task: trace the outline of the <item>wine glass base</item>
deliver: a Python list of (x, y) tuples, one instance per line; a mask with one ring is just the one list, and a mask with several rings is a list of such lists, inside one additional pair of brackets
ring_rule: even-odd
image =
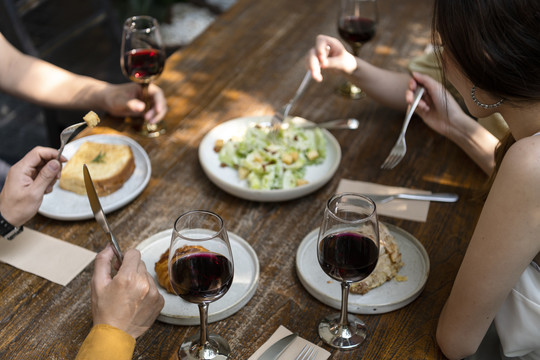
[(352, 315), (348, 315), (347, 319), (349, 323), (345, 326), (339, 326), (340, 314), (336, 313), (325, 317), (319, 324), (318, 332), (321, 339), (329, 346), (342, 350), (349, 350), (357, 347), (366, 339), (366, 328), (364, 323), (358, 318)]
[(338, 90), (339, 94), (340, 94), (345, 97), (356, 100), (364, 98), (367, 95), (360, 88), (348, 81), (339, 86)]
[(139, 135), (150, 138), (160, 137), (158, 136), (165, 134), (166, 130), (165, 126), (163, 122), (152, 124), (145, 122), (142, 117), (126, 117), (125, 121), (131, 126), (131, 129)]
[(187, 338), (178, 351), (178, 360), (224, 360), (229, 359), (230, 348), (226, 340), (220, 336), (215, 334), (209, 334), (206, 345), (200, 346), (200, 334), (195, 334), (197, 335)]

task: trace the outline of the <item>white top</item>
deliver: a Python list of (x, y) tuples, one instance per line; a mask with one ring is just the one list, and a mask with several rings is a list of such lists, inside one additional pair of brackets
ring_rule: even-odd
[(501, 343), (504, 354), (507, 357), (526, 360), (540, 360), (540, 273), (533, 264), (530, 264), (521, 276), (518, 282), (509, 294), (495, 318), (495, 324)]

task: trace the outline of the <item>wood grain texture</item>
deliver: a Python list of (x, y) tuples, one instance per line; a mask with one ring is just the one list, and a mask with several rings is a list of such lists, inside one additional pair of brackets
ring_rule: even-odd
[[(333, 359), (445, 359), (434, 340), (437, 319), (447, 296), (482, 207), (476, 196), (486, 177), (454, 144), (427, 128), (418, 117), (413, 118), (407, 135), (408, 153), (394, 170), (384, 171), (379, 168), (395, 141), (401, 127), (404, 114), (381, 106), (369, 99), (358, 101), (347, 100), (336, 94), (335, 87), (342, 81), (339, 76), (328, 74), (325, 83), (312, 83), (292, 113), (316, 121), (355, 116), (362, 122), (359, 131), (333, 131), (344, 154), (336, 175), (322, 189), (300, 199), (279, 203), (258, 203), (235, 198), (212, 184), (204, 174), (198, 160), (197, 149), (202, 137), (216, 125), (236, 117), (270, 114), (292, 96), (305, 72), (304, 57), (319, 32), (337, 36), (335, 25), (337, 6), (336, 0), (240, 0), (190, 45), (170, 56), (159, 82), (167, 96), (169, 111), (166, 117), (167, 135), (156, 139), (144, 139), (130, 133), (126, 125), (116, 119), (105, 119), (96, 130), (108, 127), (132, 137), (142, 145), (151, 159), (152, 175), (148, 186), (133, 202), (109, 215), (108, 219), (123, 249), (132, 248), (152, 234), (171, 227), (179, 214), (192, 209), (211, 209), (223, 217), (229, 230), (248, 240), (259, 256), (261, 275), (257, 292), (247, 305), (229, 318), (209, 326), (230, 341), (234, 359), (247, 359), (281, 324), (316, 344), (321, 344), (316, 330), (319, 319), (334, 310), (315, 299), (301, 285), (295, 271), (295, 253), (303, 237), (320, 223), (325, 202), (336, 189), (340, 178), (376, 182), (382, 184), (457, 193), (462, 197), (456, 204), (431, 204), (428, 219), (423, 223), (387, 218), (382, 219), (411, 233), (423, 243), (430, 257), (431, 271), (424, 291), (412, 304), (387, 314), (362, 316), (368, 327), (368, 341), (358, 349), (346, 352), (331, 350)], [(89, 284), (93, 269), (92, 264), (64, 288), (0, 263), (0, 359), (69, 359), (74, 357), (92, 325)], [(422, 52), (430, 37), (431, 0), (380, 0), (381, 21), (376, 37), (361, 50), (361, 55), (379, 66), (404, 71), (408, 59)], [(137, 342), (134, 359), (174, 359), (182, 339), (197, 332), (197, 327), (177, 326), (157, 322)], [(38, 216), (27, 225), (37, 230), (95, 251), (104, 248), (106, 238), (93, 220), (64, 222)]]

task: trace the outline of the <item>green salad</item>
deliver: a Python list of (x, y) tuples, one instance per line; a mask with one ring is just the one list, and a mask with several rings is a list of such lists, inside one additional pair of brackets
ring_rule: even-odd
[(261, 125), (254, 125), (249, 127), (241, 138), (233, 138), (227, 141), (217, 140), (215, 149), (218, 153), (219, 159), (223, 166), (228, 166), (238, 170), (239, 178), (246, 179), (249, 188), (260, 190), (289, 189), (306, 184), (305, 175), (307, 166), (322, 163), (326, 156), (326, 139), (323, 133), (319, 128), (311, 129), (303, 129), (292, 126), (280, 130), (277, 135), (269, 134), (269, 128)]

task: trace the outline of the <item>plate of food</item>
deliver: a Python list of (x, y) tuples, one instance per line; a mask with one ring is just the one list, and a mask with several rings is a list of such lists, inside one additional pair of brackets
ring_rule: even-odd
[[(372, 274), (362, 281), (351, 285), (348, 307), (349, 312), (359, 314), (380, 314), (396, 310), (409, 304), (417, 298), (423, 290), (429, 274), (430, 264), (428, 255), (422, 244), (412, 235), (396, 226), (380, 222), (380, 250), (378, 263)], [(305, 236), (297, 250), (296, 259), (296, 270), (302, 284), (310, 294), (325, 304), (339, 310), (341, 306), (341, 283), (331, 278), (321, 269), (317, 257), (317, 241), (319, 229), (315, 229)]]
[[(234, 263), (234, 276), (232, 285), (223, 297), (214, 302), (210, 303), (208, 311), (208, 322), (216, 322), (234, 314), (248, 303), (255, 293), (258, 285), (260, 271), (258, 258), (252, 247), (243, 239), (234, 233), (228, 232)], [(160, 259), (162, 254), (168, 251), (171, 242), (172, 228), (158, 233), (141, 242), (137, 247), (148, 270), (156, 282), (159, 292), (164, 296), (165, 304), (157, 319), (163, 322), (178, 325), (200, 325), (200, 319), (197, 305), (184, 300), (177, 295), (165, 289), (160, 283), (159, 276), (162, 283), (168, 280), (167, 266), (160, 266), (158, 270), (159, 274), (156, 273), (156, 264)]]
[(291, 126), (284, 127), (277, 136), (268, 133), (271, 116), (255, 116), (234, 119), (220, 124), (205, 135), (199, 147), (199, 160), (205, 173), (213, 183), (223, 190), (235, 196), (248, 200), (266, 202), (286, 201), (304, 196), (317, 190), (329, 181), (335, 173), (341, 160), (341, 150), (338, 142), (331, 133), (323, 129), (303, 129), (299, 126), (292, 126), (307, 122), (307, 120), (295, 118), (290, 121)]
[(94, 218), (85, 190), (82, 165), (86, 163), (88, 167), (105, 213), (109, 213), (124, 206), (136, 198), (148, 184), (151, 174), (151, 165), (149, 157), (145, 151), (137, 142), (126, 136), (101, 134), (87, 136), (73, 141), (67, 144), (64, 149), (63, 154), (68, 160), (64, 165), (60, 180), (56, 182), (51, 193), (45, 195), (42, 203), (38, 212), (44, 216), (61, 220), (82, 220)]

